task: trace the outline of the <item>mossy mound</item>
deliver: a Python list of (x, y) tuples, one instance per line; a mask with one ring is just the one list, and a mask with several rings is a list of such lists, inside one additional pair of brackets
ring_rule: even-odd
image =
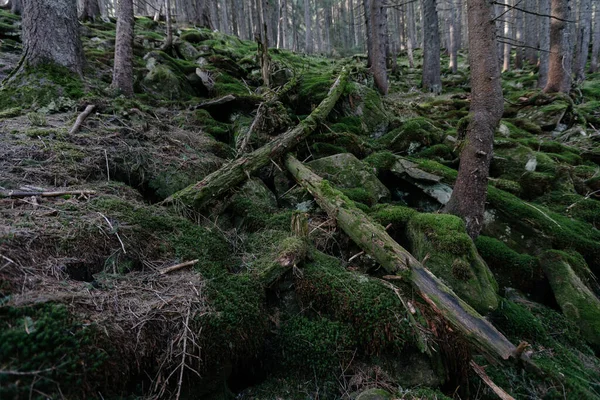
[(432, 273), (445, 281), (455, 293), (478, 311), (484, 314), (493, 310), (498, 306), (498, 298), (497, 294), (498, 286), (492, 274), (484, 260), (480, 257), (471, 239), (466, 233), (463, 221), (459, 218), (451, 215), (433, 214), (418, 214), (409, 219), (408, 230), (408, 236), (411, 243), (411, 252), (417, 259), (426, 260), (425, 265)]
[(344, 111), (344, 114), (355, 118), (359, 120), (362, 134), (377, 138), (383, 135), (387, 128), (389, 119), (381, 98), (375, 90), (366, 86), (352, 82), (347, 85), (345, 92), (344, 100), (341, 107)]
[[(596, 296), (578, 275), (575, 270), (570, 264), (571, 257), (559, 251), (552, 250), (546, 252), (540, 256), (540, 262), (548, 278), (557, 301), (560, 306), (562, 311), (566, 318), (574, 323), (580, 330), (581, 335), (596, 351), (600, 351), (600, 300)], [(588, 276), (592, 273), (587, 271), (582, 273)]]
[(428, 118), (414, 118), (406, 121), (398, 128), (387, 133), (380, 139), (380, 143), (383, 148), (396, 153), (412, 155), (418, 151), (423, 150), (423, 148), (443, 143), (444, 136), (443, 132), (438, 128)]
[[(491, 317), (492, 322), (514, 343), (525, 341), (531, 345), (532, 359), (541, 369), (546, 376), (543, 378), (523, 373), (512, 366), (488, 366), (485, 371), (495, 383), (515, 396), (533, 398), (560, 398), (569, 397), (592, 399), (600, 399), (600, 391), (591, 383), (600, 380), (600, 364), (589, 347), (585, 346), (583, 340), (572, 323), (556, 312), (545, 307), (516, 296), (513, 301), (505, 300)], [(483, 391), (493, 397), (488, 388)], [(561, 332), (560, 336), (555, 334)]]
[(352, 154), (346, 153), (318, 159), (307, 164), (312, 170), (323, 178), (328, 180), (337, 186), (349, 197), (353, 200), (366, 204), (370, 206), (375, 204), (379, 201), (389, 199), (390, 193), (388, 189), (370, 172), (366, 166)]

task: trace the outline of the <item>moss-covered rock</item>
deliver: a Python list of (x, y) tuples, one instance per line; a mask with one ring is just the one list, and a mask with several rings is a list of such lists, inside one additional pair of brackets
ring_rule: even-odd
[(175, 40), (174, 46), (179, 55), (184, 59), (190, 61), (196, 61), (200, 55), (200, 53), (190, 42), (183, 40)]
[(571, 110), (573, 104), (557, 96), (551, 104), (540, 106), (535, 105), (526, 107), (519, 111), (517, 115), (518, 118), (526, 119), (535, 124), (545, 131), (551, 131), (557, 128), (559, 123), (563, 122), (564, 124), (563, 118), (567, 112)]
[(435, 126), (432, 121), (426, 118), (420, 117), (405, 121), (400, 127), (385, 134), (379, 141), (384, 148), (393, 152), (398, 153), (412, 155), (424, 149), (424, 148), (443, 143), (445, 136), (441, 129)]
[(348, 194), (354, 196), (356, 200), (369, 205), (374, 205), (379, 201), (389, 199), (391, 195), (389, 191), (368, 168), (367, 166), (350, 153), (345, 153), (319, 159), (311, 162), (307, 164), (315, 173), (330, 181)]
[(364, 134), (377, 138), (383, 135), (387, 128), (389, 122), (389, 118), (386, 112), (380, 96), (375, 90), (360, 84), (352, 82), (347, 85), (346, 91), (349, 95), (342, 105), (346, 115), (356, 117), (360, 120)]
[(376, 388), (372, 388), (364, 391), (359, 394), (356, 398), (356, 400), (390, 400), (394, 397), (390, 393), (385, 390)]
[(484, 314), (495, 309), (498, 305), (498, 298), (497, 294), (498, 286), (488, 266), (478, 253), (473, 242), (466, 233), (463, 220), (455, 216), (440, 214), (418, 214), (409, 219), (408, 230), (408, 236), (411, 243), (412, 253), (417, 259), (423, 260), (428, 255), (425, 265), (432, 273), (445, 281), (455, 293), (478, 311)]
[(540, 262), (549, 280), (557, 301), (564, 315), (580, 329), (581, 335), (596, 351), (600, 351), (600, 301), (589, 288), (585, 285), (569, 262), (569, 257), (563, 253), (555, 250), (550, 250), (540, 256)]

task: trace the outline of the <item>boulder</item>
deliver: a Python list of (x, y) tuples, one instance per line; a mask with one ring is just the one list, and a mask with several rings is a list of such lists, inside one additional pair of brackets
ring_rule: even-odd
[(392, 400), (393, 396), (388, 392), (382, 389), (374, 388), (363, 391), (356, 398), (356, 400)]
[(443, 143), (446, 138), (446, 136), (442, 130), (438, 128), (427, 118), (418, 117), (404, 121), (401, 126), (387, 133), (380, 139), (380, 143), (387, 149), (393, 152), (411, 155), (423, 150), (428, 147)]
[(390, 192), (387, 188), (370, 170), (364, 163), (359, 160), (351, 153), (342, 153), (312, 161), (307, 164), (315, 173), (334, 184), (352, 199), (362, 202), (370, 206), (375, 204), (381, 200), (388, 200), (390, 197)]
[(359, 117), (364, 133), (372, 137), (378, 138), (382, 136), (387, 129), (389, 122), (389, 117), (386, 112), (380, 96), (375, 90), (363, 85), (356, 83), (349, 83), (346, 90), (350, 92), (342, 104), (342, 107), (345, 115)]
[(565, 99), (556, 98), (552, 103), (544, 106), (529, 106), (524, 108), (518, 112), (517, 117), (520, 118), (526, 119), (539, 126), (544, 131), (552, 131), (556, 130), (571, 106)]
[(487, 265), (477, 251), (473, 242), (466, 232), (464, 222), (459, 217), (445, 214), (428, 214), (424, 213), (413, 216), (409, 221), (407, 230), (409, 240), (411, 244), (411, 252), (417, 259), (424, 260), (423, 264), (435, 275), (444, 280), (455, 293), (479, 312), (485, 314), (497, 308), (498, 304), (498, 298), (497, 294), (498, 286), (496, 281)]
[(185, 60), (192, 61), (196, 60), (200, 56), (200, 52), (189, 42), (184, 40), (175, 40), (174, 46), (177, 51)]

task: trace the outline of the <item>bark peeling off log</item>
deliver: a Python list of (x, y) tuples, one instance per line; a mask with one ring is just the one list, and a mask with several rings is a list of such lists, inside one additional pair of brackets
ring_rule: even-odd
[(381, 225), (373, 223), (368, 216), (358, 209), (340, 192), (330, 187), (328, 183), (307, 168), (293, 156), (288, 155), (285, 162), (287, 168), (298, 182), (313, 195), (320, 207), (336, 220), (341, 229), (365, 251), (373, 256), (388, 273), (395, 274), (401, 272), (436, 313), (445, 318), (452, 327), (460, 332), (475, 347), (505, 361), (515, 354), (516, 347), (489, 322), (455, 294), (406, 250), (391, 238)]

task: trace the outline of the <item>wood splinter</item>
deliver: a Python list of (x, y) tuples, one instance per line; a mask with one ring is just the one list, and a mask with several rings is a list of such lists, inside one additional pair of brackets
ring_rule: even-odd
[(96, 106), (92, 104), (87, 106), (86, 106), (85, 110), (77, 117), (76, 121), (73, 126), (69, 132), (69, 134), (73, 134), (79, 131), (80, 128), (83, 123), (96, 107)]

